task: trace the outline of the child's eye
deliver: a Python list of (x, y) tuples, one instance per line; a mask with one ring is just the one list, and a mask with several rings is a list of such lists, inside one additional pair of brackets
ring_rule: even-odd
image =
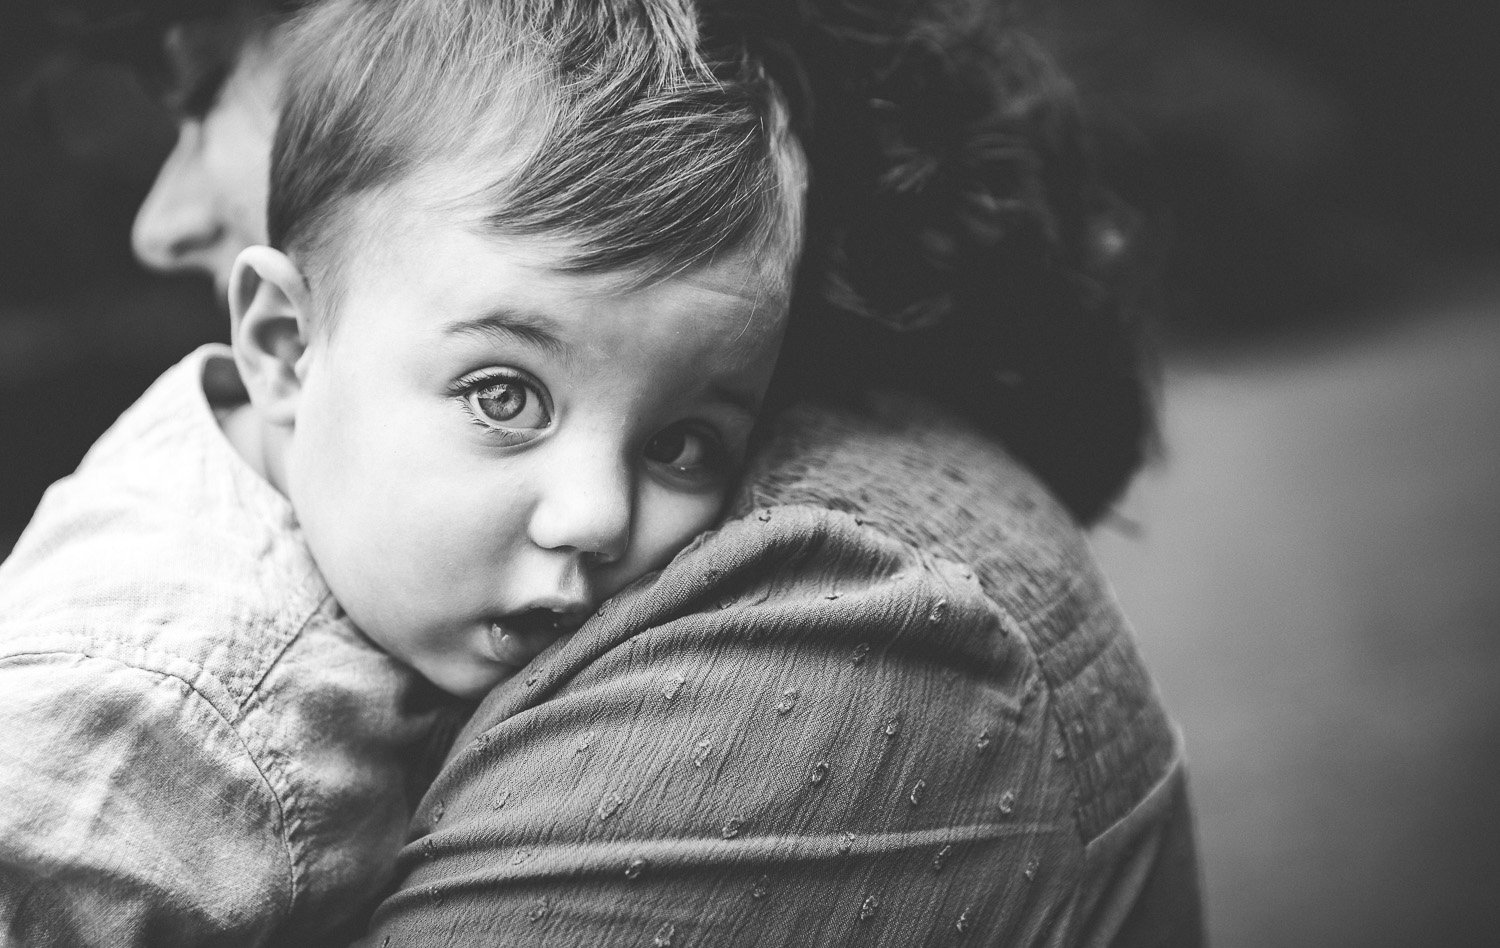
[(506, 434), (511, 441), (527, 440), (537, 432), (550, 426), (552, 418), (545, 396), (536, 384), (520, 376), (507, 374), (489, 376), (469, 382), (462, 396), (463, 404), (476, 423), (494, 431)]
[(644, 445), (643, 454), (647, 460), (664, 468), (671, 477), (695, 487), (706, 487), (719, 483), (727, 472), (728, 462), (726, 450), (717, 436), (690, 422), (680, 422), (669, 426), (656, 434)]

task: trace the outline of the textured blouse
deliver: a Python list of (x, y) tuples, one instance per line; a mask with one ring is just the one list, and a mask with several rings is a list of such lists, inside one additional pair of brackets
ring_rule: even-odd
[(1197, 869), (1180, 745), (1113, 597), (1077, 527), (1037, 481), (1000, 448), (927, 406), (888, 397), (850, 410), (803, 407), (785, 414), (723, 527), (701, 538), (663, 570), (616, 597), (582, 629), (490, 695), (464, 730), (422, 803), (398, 865), (399, 888), (378, 908), (366, 945), (630, 946), (1195, 945), (1202, 939)]

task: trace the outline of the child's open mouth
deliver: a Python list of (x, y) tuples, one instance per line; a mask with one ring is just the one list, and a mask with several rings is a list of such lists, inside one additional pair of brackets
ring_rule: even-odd
[(544, 608), (533, 608), (506, 615), (491, 624), (489, 636), (492, 650), (497, 661), (519, 669), (527, 664), (538, 654), (559, 638), (577, 629), (587, 617), (586, 613), (576, 611), (562, 612)]

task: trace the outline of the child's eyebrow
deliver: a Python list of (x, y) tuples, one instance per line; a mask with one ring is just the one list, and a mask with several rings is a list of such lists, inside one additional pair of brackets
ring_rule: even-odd
[(506, 308), (497, 308), (473, 318), (453, 322), (442, 328), (446, 335), (473, 335), (504, 344), (520, 341), (553, 353), (562, 354), (568, 348), (556, 331), (555, 324), (546, 317)]

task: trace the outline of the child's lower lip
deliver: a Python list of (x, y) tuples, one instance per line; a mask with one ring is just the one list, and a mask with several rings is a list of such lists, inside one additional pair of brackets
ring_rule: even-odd
[(527, 636), (520, 630), (501, 622), (492, 622), (488, 630), (488, 639), (492, 655), (498, 663), (518, 669), (525, 666), (538, 652), (528, 644)]

